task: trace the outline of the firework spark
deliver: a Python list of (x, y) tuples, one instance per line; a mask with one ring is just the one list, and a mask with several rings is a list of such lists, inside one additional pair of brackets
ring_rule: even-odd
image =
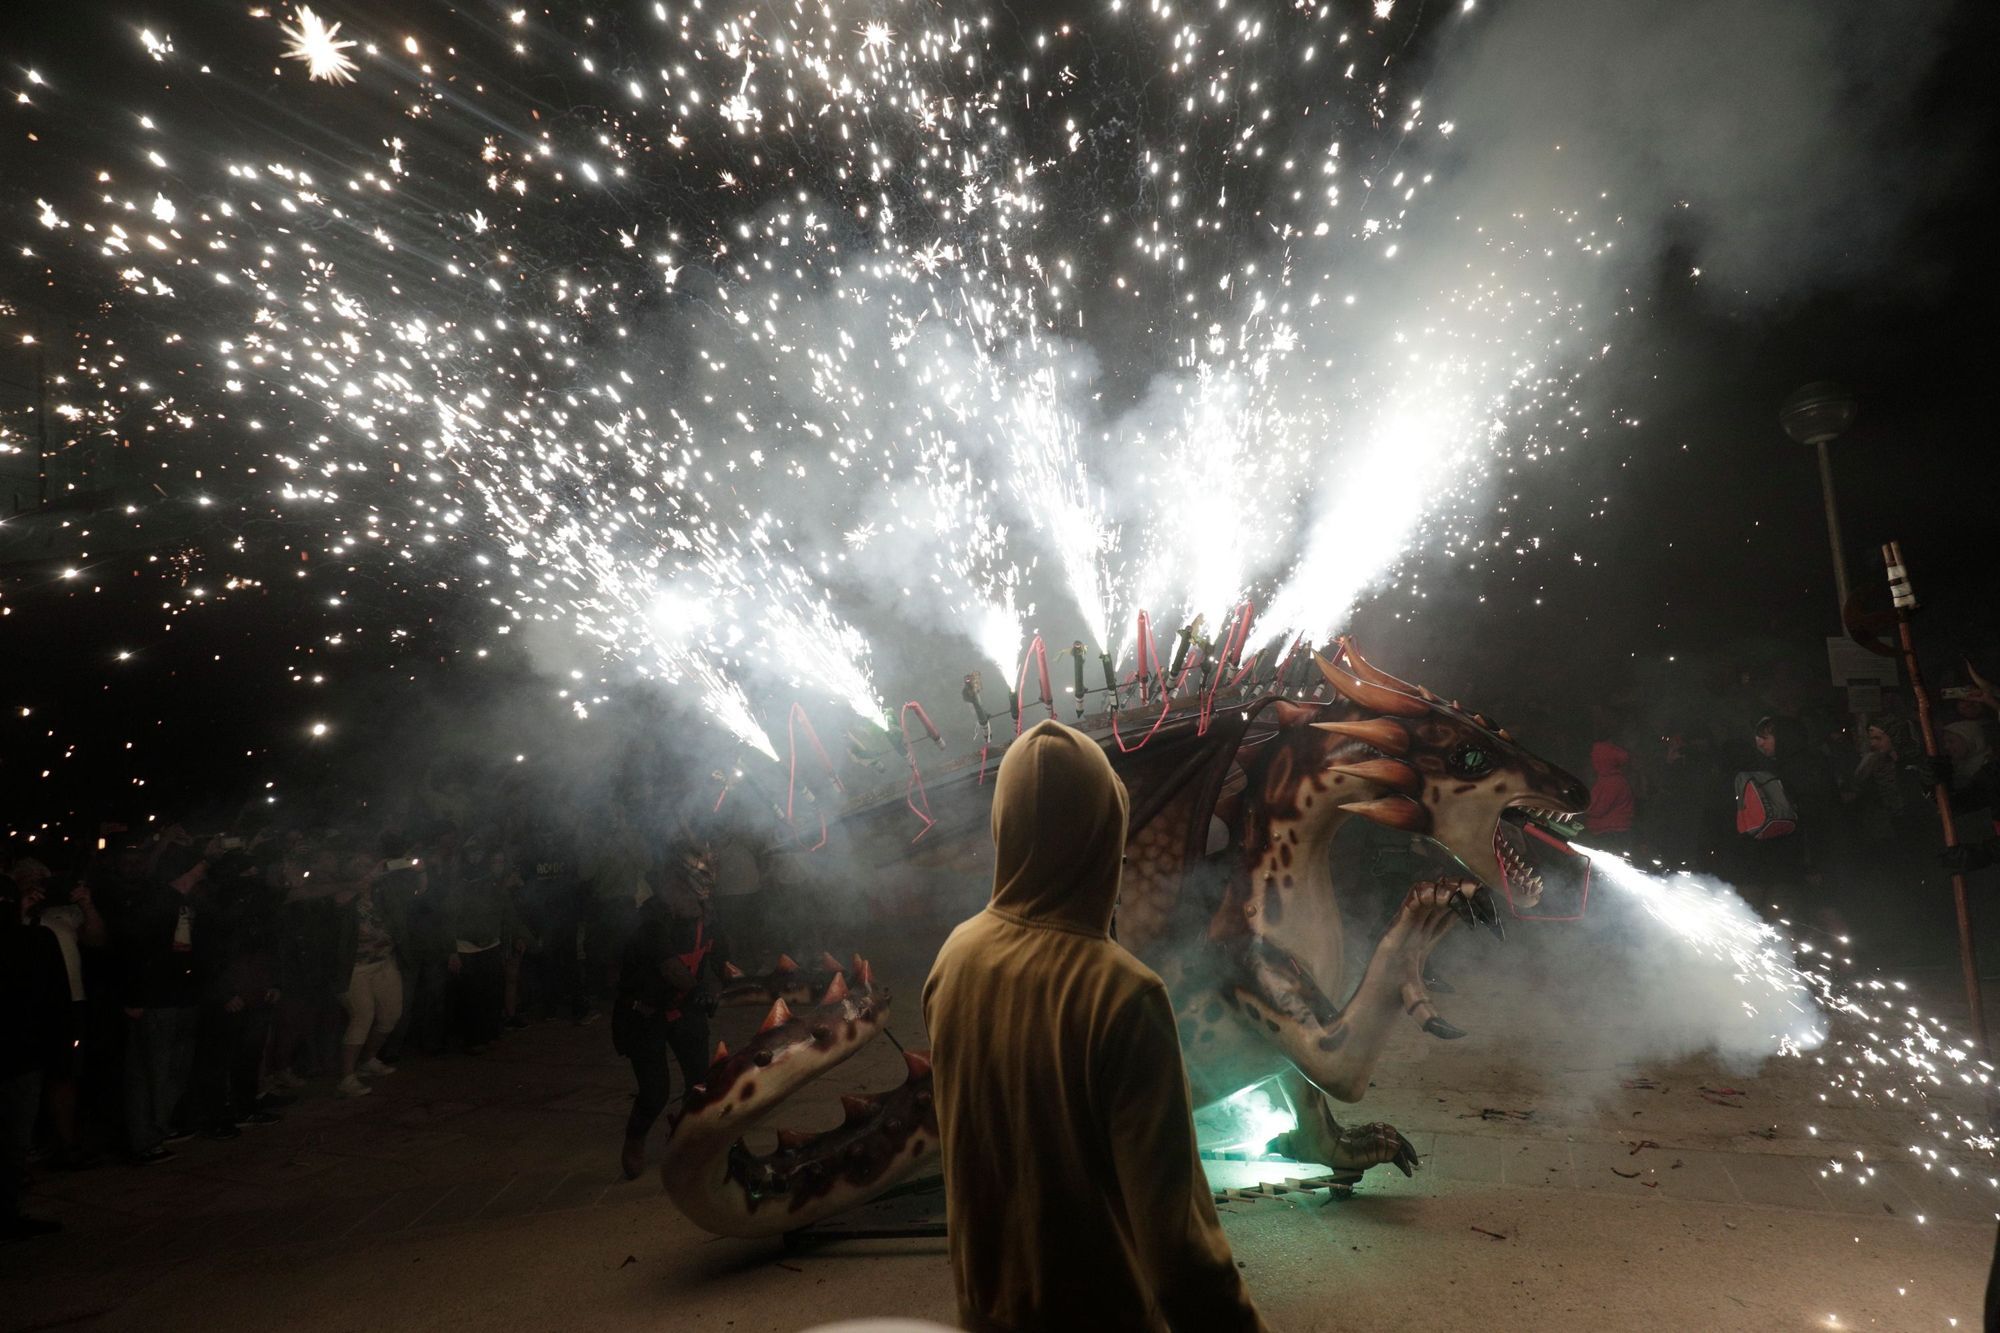
[(357, 65), (347, 52), (358, 44), (355, 40), (339, 38), (340, 22), (326, 23), (310, 7), (300, 6), (295, 11), (295, 24), (282, 24), (281, 31), (288, 41), (282, 55), (308, 64), (308, 78), (337, 83), (354, 81)]

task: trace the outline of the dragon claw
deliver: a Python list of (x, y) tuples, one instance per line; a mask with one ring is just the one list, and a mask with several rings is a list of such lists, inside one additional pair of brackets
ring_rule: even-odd
[(1447, 907), (1471, 929), (1476, 923), (1476, 913), (1470, 901), (1461, 891), (1454, 890), (1446, 900)]
[(1443, 1040), (1455, 1040), (1466, 1036), (1466, 1032), (1438, 1016), (1434, 1015), (1423, 1023), (1423, 1027), (1426, 1032)]

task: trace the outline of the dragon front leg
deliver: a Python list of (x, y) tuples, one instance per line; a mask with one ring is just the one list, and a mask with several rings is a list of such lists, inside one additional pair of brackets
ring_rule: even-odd
[(1333, 1117), (1326, 1099), (1359, 1102), (1390, 1038), (1399, 1012), (1416, 1019), (1430, 1034), (1450, 1040), (1465, 1034), (1438, 1015), (1422, 979), (1425, 961), (1443, 935), (1459, 921), (1501, 930), (1490, 892), (1466, 880), (1434, 880), (1413, 885), (1376, 948), (1356, 992), (1344, 1007), (1335, 1007), (1297, 959), (1263, 935), (1242, 935), (1227, 948), (1229, 977), (1223, 986), (1224, 998), (1290, 1060), (1297, 1076), (1285, 1082), (1300, 1123), (1279, 1145), (1287, 1155), (1356, 1171), (1391, 1162), (1408, 1173), (1416, 1158), (1408, 1142), (1390, 1126), (1378, 1123), (1344, 1130)]
[(1465, 1034), (1439, 1016), (1421, 979), (1424, 960), (1454, 922), (1484, 923), (1498, 930), (1498, 916), (1489, 892), (1464, 879), (1420, 882), (1411, 889), (1375, 950), (1357, 990), (1345, 1007), (1335, 1007), (1298, 959), (1265, 936), (1243, 935), (1226, 946), (1222, 995), (1254, 1029), (1262, 1029), (1268, 1042), (1278, 1047), (1307, 1079), (1336, 1100), (1358, 1102), (1390, 1037), (1398, 1012), (1414, 1017), (1430, 1034), (1450, 1040)]

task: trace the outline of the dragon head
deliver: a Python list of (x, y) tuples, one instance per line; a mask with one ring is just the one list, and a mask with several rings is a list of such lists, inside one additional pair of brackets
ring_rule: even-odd
[(1584, 783), (1519, 745), (1503, 726), (1373, 667), (1343, 638), (1336, 655), (1345, 667), (1317, 657), (1318, 666), (1333, 690), (1353, 707), (1354, 717), (1312, 724), (1357, 745), (1340, 745), (1329, 771), (1362, 784), (1370, 794), (1341, 808), (1392, 828), (1425, 836), (1443, 848), (1482, 884), (1503, 892), (1517, 911), (1537, 905), (1546, 887), (1544, 873), (1580, 868), (1586, 862), (1568, 848), (1560, 826), (1586, 808), (1590, 795)]

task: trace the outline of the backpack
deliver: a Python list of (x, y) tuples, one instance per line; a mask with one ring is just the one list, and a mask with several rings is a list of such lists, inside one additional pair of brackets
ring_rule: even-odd
[(1756, 840), (1770, 840), (1795, 833), (1798, 823), (1798, 814), (1780, 779), (1768, 770), (1738, 771), (1734, 780), (1736, 799), (1736, 828), (1739, 833)]

